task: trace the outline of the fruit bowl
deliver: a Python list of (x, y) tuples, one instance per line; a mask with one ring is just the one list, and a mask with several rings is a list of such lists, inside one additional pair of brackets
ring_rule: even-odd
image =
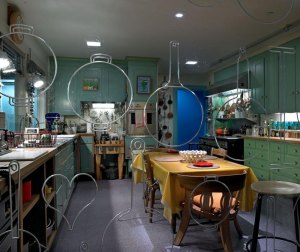
[(203, 161), (203, 157), (208, 154), (206, 153), (208, 152), (201, 150), (182, 150), (184, 151), (179, 151), (179, 154), (184, 161), (188, 163), (192, 163), (196, 162)]

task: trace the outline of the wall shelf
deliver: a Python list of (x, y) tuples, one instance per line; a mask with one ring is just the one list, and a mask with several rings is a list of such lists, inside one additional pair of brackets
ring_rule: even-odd
[(226, 122), (230, 121), (237, 122), (244, 124), (256, 124), (256, 122), (247, 118), (227, 118), (229, 119), (221, 118), (216, 118), (217, 121), (222, 122)]

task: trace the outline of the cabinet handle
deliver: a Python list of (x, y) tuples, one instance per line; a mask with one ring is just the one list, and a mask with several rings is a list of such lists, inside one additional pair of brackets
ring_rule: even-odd
[(295, 165), (299, 164), (297, 163), (299, 162), (295, 161)]
[(296, 91), (296, 95), (300, 94), (299, 93), (299, 91)]
[(296, 153), (299, 151), (296, 149), (295, 152)]
[(294, 174), (297, 178), (298, 174), (297, 173)]

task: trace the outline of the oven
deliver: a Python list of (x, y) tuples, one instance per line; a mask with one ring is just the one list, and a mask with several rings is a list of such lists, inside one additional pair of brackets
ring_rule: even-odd
[[(146, 110), (146, 114), (144, 115), (144, 106), (145, 108), (146, 103), (144, 102), (132, 102), (127, 114), (126, 123), (126, 131), (127, 135), (134, 136), (144, 136), (155, 135), (157, 131), (156, 104), (154, 103), (147, 103)], [(146, 129), (145, 122), (146, 121), (147, 125)], [(147, 118), (145, 118), (146, 120), (144, 120), (144, 116)], [(150, 132), (151, 134), (148, 133)]]
[(210, 153), (212, 147), (218, 148), (219, 146), (224, 149), (227, 150), (228, 159), (233, 161), (239, 163), (243, 164), (243, 161), (236, 161), (233, 159), (242, 160), (244, 159), (244, 139), (241, 137), (223, 136), (217, 137), (217, 143), (214, 136), (205, 136), (200, 138), (199, 145), (199, 149), (207, 151), (207, 153)]

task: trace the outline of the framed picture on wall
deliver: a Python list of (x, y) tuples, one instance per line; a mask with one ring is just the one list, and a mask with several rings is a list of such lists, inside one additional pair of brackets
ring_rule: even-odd
[(87, 78), (82, 80), (82, 90), (85, 91), (97, 91), (98, 89), (98, 79), (96, 78)]
[(137, 79), (137, 93), (140, 94), (150, 94), (151, 88), (151, 77), (149, 76), (138, 76)]

